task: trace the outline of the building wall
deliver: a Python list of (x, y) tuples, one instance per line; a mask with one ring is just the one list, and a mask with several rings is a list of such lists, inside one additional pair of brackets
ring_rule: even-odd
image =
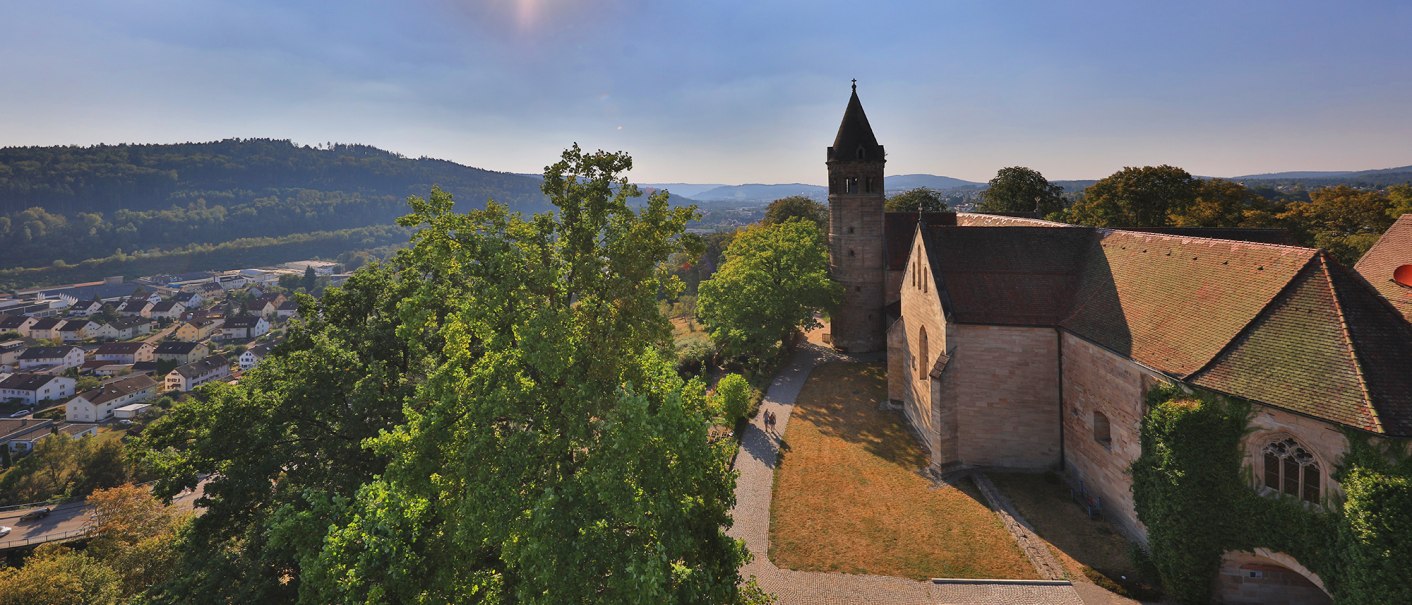
[(1318, 460), (1320, 469), (1322, 498), (1326, 500), (1331, 496), (1341, 493), (1341, 487), (1331, 478), (1334, 467), (1348, 450), (1348, 442), (1342, 431), (1334, 425), (1279, 409), (1256, 404), (1253, 408), (1250, 429), (1245, 442), (1245, 465), (1253, 484), (1252, 489), (1263, 491), (1264, 462), (1263, 449), (1270, 442), (1292, 437)]
[[(1137, 519), (1131, 491), (1131, 480), (1128, 469), (1140, 454), (1139, 427), (1145, 408), (1145, 388), (1156, 380), (1138, 364), (1065, 331), (1062, 343), (1063, 358), (1064, 418), (1066, 470), (1092, 493), (1099, 497), (1106, 516), (1131, 538), (1146, 543), (1146, 530)], [(1095, 412), (1101, 413), (1108, 419), (1110, 440), (1106, 445), (1095, 440)]]
[(1041, 469), (1058, 467), (1059, 461), (1059, 375), (1056, 331), (1046, 328), (953, 324), (947, 328), (953, 345), (950, 360), (936, 394), (943, 418), (954, 413), (959, 461), (969, 465), (1009, 468)]
[[(896, 378), (889, 376), (890, 391), (895, 389), (902, 404), (905, 418), (921, 436), (931, 454), (933, 467), (955, 462), (955, 426), (944, 424), (934, 405), (933, 386), (929, 373), (939, 356), (947, 352), (948, 331), (940, 299), (920, 244), (913, 247), (900, 289), (901, 318), (897, 327), (896, 343), (889, 355), (890, 374), (899, 374)], [(920, 336), (924, 327), (928, 338), (928, 360), (920, 359)]]

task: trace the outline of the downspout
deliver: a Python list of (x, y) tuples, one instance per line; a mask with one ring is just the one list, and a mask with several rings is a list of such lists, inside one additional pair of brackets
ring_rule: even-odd
[(1064, 354), (1062, 333), (1060, 327), (1055, 327), (1058, 352), (1058, 417), (1060, 434), (1059, 435), (1059, 473), (1064, 473), (1067, 469), (1065, 450), (1065, 441), (1064, 390), (1064, 373), (1063, 360)]

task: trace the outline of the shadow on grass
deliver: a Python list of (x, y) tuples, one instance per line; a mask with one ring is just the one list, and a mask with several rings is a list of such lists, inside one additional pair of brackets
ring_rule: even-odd
[(879, 405), (887, 396), (885, 369), (882, 364), (829, 362), (815, 368), (809, 382), (800, 392), (792, 418), (803, 419), (815, 425), (823, 435), (862, 445), (870, 454), (910, 469), (923, 469), (928, 462), (915, 445), (915, 437), (908, 429), (900, 412), (880, 410)]

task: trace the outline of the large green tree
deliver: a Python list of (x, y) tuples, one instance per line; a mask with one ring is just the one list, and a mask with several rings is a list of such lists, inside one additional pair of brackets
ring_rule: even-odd
[(1279, 203), (1267, 199), (1238, 182), (1217, 178), (1201, 180), (1197, 183), (1196, 196), (1190, 205), (1173, 211), (1169, 216), (1171, 225), (1179, 227), (1240, 228), (1265, 228), (1275, 226), (1275, 215), (1280, 209)]
[(800, 219), (809, 221), (817, 226), (820, 232), (827, 232), (829, 220), (827, 206), (802, 195), (795, 195), (775, 200), (768, 205), (762, 222), (768, 225), (780, 224), (792, 219)]
[(465, 214), (454, 213), (446, 195), (412, 200), (413, 212), (401, 223), (420, 228), (402, 262), (425, 281), (401, 304), (405, 334), (440, 333), (443, 359), (424, 365), (427, 377), (405, 409), (408, 421), (367, 442), (372, 451), (391, 460), (385, 471), (359, 489), (348, 516), (334, 521), (317, 560), (308, 562), (304, 599), (311, 602), (687, 603), (736, 601), (744, 547), (724, 534), (734, 496), (727, 449), (707, 442), (708, 419), (702, 383), (684, 383), (660, 353), (670, 331), (656, 304), (659, 292), (679, 289), (664, 267), (694, 211), (670, 207), (665, 194), (652, 195), (638, 211), (628, 203), (639, 191), (622, 177), (632, 159), (619, 153), (584, 153), (576, 146), (545, 171), (544, 190), (557, 210), (526, 220), (497, 204)]
[(760, 361), (767, 358), (798, 329), (818, 326), (816, 315), (835, 306), (841, 294), (839, 287), (829, 276), (827, 251), (822, 234), (811, 224), (800, 220), (774, 225), (754, 225), (739, 232), (725, 252), (725, 261), (711, 279), (701, 284), (698, 299), (698, 317), (708, 326), (713, 340), (730, 355), (745, 355)]
[(1135, 168), (1128, 167), (1095, 183), (1086, 189), (1081, 198), (1066, 211), (1068, 221), (1078, 224), (1115, 228), (1162, 227), (1170, 224), (1170, 215), (1183, 212), (1196, 199), (1198, 180), (1181, 168), (1166, 165)]
[(940, 191), (925, 187), (918, 187), (889, 197), (885, 202), (885, 210), (891, 212), (917, 212), (919, 209), (924, 212), (943, 212), (949, 209), (945, 202)]
[(976, 209), (981, 212), (1036, 212), (1042, 217), (1064, 209), (1063, 191), (1061, 187), (1051, 184), (1040, 172), (1026, 167), (1016, 166), (1001, 168), (982, 194), (982, 199)]

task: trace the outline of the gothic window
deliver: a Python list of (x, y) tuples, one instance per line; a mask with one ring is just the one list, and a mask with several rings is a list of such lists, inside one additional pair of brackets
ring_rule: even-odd
[(1107, 449), (1111, 449), (1111, 428), (1109, 420), (1106, 415), (1098, 411), (1093, 411), (1093, 439)]
[(1318, 462), (1312, 454), (1292, 438), (1286, 438), (1268, 443), (1262, 450), (1263, 460), (1263, 482), (1265, 486), (1275, 491), (1314, 503), (1320, 502), (1321, 486), (1321, 475)]
[(929, 369), (928, 366), (929, 353), (928, 348), (928, 336), (925, 326), (921, 326), (919, 332), (919, 348), (918, 361), (920, 365), (918, 378), (924, 380)]

